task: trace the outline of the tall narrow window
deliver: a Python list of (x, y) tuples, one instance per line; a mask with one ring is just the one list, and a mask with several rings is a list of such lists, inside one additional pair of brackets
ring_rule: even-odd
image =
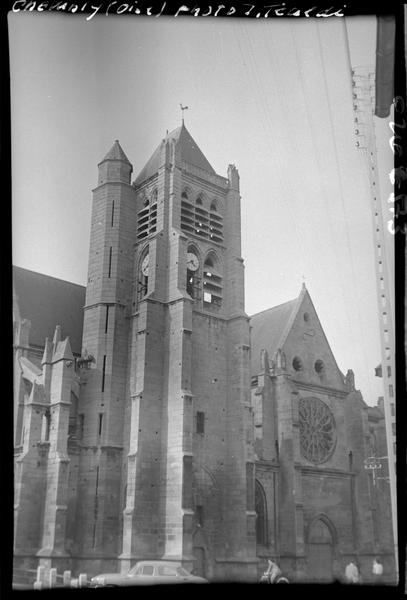
[(106, 308), (105, 325), (105, 334), (107, 334), (108, 330), (109, 312), (109, 305), (107, 305)]
[(393, 385), (389, 385), (389, 396), (392, 397), (394, 396)]
[(392, 403), (390, 405), (391, 412), (391, 416), (395, 416), (395, 405), (396, 404)]
[(139, 301), (147, 294), (148, 290), (149, 266), (149, 254), (148, 249), (143, 255), (140, 262), (138, 272), (138, 276), (137, 295)]
[(108, 271), (108, 275), (109, 279), (111, 277), (111, 273), (112, 257), (112, 247), (110, 247), (109, 252), (109, 260)]
[(137, 217), (137, 239), (140, 240), (146, 237), (151, 234), (156, 232), (157, 228), (157, 200), (158, 196), (157, 189), (154, 189), (151, 195), (151, 201), (146, 197), (143, 204), (143, 208), (138, 212)]
[(203, 506), (201, 505), (197, 505), (195, 509), (195, 511), (197, 523), (200, 527), (203, 527), (204, 525), (204, 513)]
[(103, 413), (99, 413), (98, 426), (98, 436), (99, 440), (102, 434), (103, 422)]
[(188, 247), (187, 254), (187, 271), (186, 290), (190, 297), (194, 299), (198, 299), (198, 283), (199, 261), (195, 248), (191, 246), (192, 247)]
[(266, 496), (263, 487), (257, 479), (255, 482), (255, 501), (256, 523), (256, 543), (259, 545), (266, 545), (268, 542), (267, 519), (267, 507)]
[(45, 412), (43, 419), (43, 441), (49, 441), (50, 434), (51, 420), (51, 414), (49, 409), (48, 408)]
[(214, 257), (210, 255), (205, 260), (203, 272), (203, 298), (205, 307), (214, 306), (221, 306), (222, 302), (222, 279), (215, 266), (215, 261)]
[(97, 466), (96, 471), (95, 493), (94, 496), (94, 509), (93, 536), (93, 540), (92, 545), (94, 549), (96, 546), (96, 534), (98, 515), (98, 497), (99, 475), (99, 466)]
[(114, 199), (112, 202), (111, 220), (111, 227), (115, 226), (114, 225), (114, 208), (115, 210)]
[(200, 412), (198, 411), (196, 415), (196, 432), (199, 434), (204, 434), (205, 426), (205, 417), (204, 412)]
[(79, 414), (78, 417), (78, 440), (82, 440), (83, 439), (84, 431), (84, 419), (85, 415), (83, 414)]
[(104, 355), (103, 358), (102, 375), (102, 382), (101, 391), (104, 392), (105, 384), (105, 379), (106, 361), (106, 355)]

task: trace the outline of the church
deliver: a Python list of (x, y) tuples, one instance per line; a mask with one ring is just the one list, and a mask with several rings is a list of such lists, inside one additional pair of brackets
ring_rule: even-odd
[(239, 175), (235, 166), (229, 164), (226, 177), (217, 174), (183, 124), (165, 136), (135, 180), (131, 163), (117, 140), (98, 166), (98, 179), (93, 195), (87, 286), (83, 287), (14, 266), (14, 405), (15, 487), (14, 562), (18, 567), (35, 568), (40, 564), (91, 576), (101, 572), (126, 571), (138, 560), (152, 558), (181, 561), (187, 569), (212, 581), (257, 581), (272, 557), (291, 581), (329, 582), (341, 578), (350, 559), (358, 563), (364, 582), (369, 582), (373, 557), (381, 557), (387, 582), (396, 582), (387, 473), (366, 469), (366, 459), (386, 454), (383, 406), (368, 406), (355, 386), (353, 371), (341, 374), (305, 285), (297, 298), (249, 317), (244, 308), (244, 265), (241, 253), (241, 229)]

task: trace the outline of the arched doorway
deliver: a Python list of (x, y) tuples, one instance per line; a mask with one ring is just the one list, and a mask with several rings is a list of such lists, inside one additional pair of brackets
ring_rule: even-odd
[(308, 570), (309, 580), (317, 582), (327, 582), (333, 580), (333, 550), (334, 542), (330, 527), (327, 519), (322, 518), (318, 518), (311, 524), (308, 537)]

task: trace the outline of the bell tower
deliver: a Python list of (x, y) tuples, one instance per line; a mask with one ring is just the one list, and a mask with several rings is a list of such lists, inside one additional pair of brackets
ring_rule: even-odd
[(188, 568), (201, 570), (206, 577), (248, 581), (255, 577), (254, 463), (250, 398), (249, 320), (244, 310), (244, 283), (241, 253), (239, 176), (236, 168), (230, 164), (226, 177), (217, 175), (183, 124), (164, 138), (133, 184), (136, 217), (128, 364), (129, 386), (124, 421), (124, 493), (122, 570), (126, 571), (137, 559), (149, 557), (179, 560)]

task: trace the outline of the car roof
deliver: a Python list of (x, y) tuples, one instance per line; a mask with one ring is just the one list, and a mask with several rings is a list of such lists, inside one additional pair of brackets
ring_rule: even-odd
[(145, 564), (147, 564), (157, 566), (161, 566), (165, 565), (172, 566), (181, 566), (181, 562), (179, 561), (171, 561), (155, 560), (151, 560), (145, 559), (147, 560), (137, 561), (135, 565), (139, 566)]

